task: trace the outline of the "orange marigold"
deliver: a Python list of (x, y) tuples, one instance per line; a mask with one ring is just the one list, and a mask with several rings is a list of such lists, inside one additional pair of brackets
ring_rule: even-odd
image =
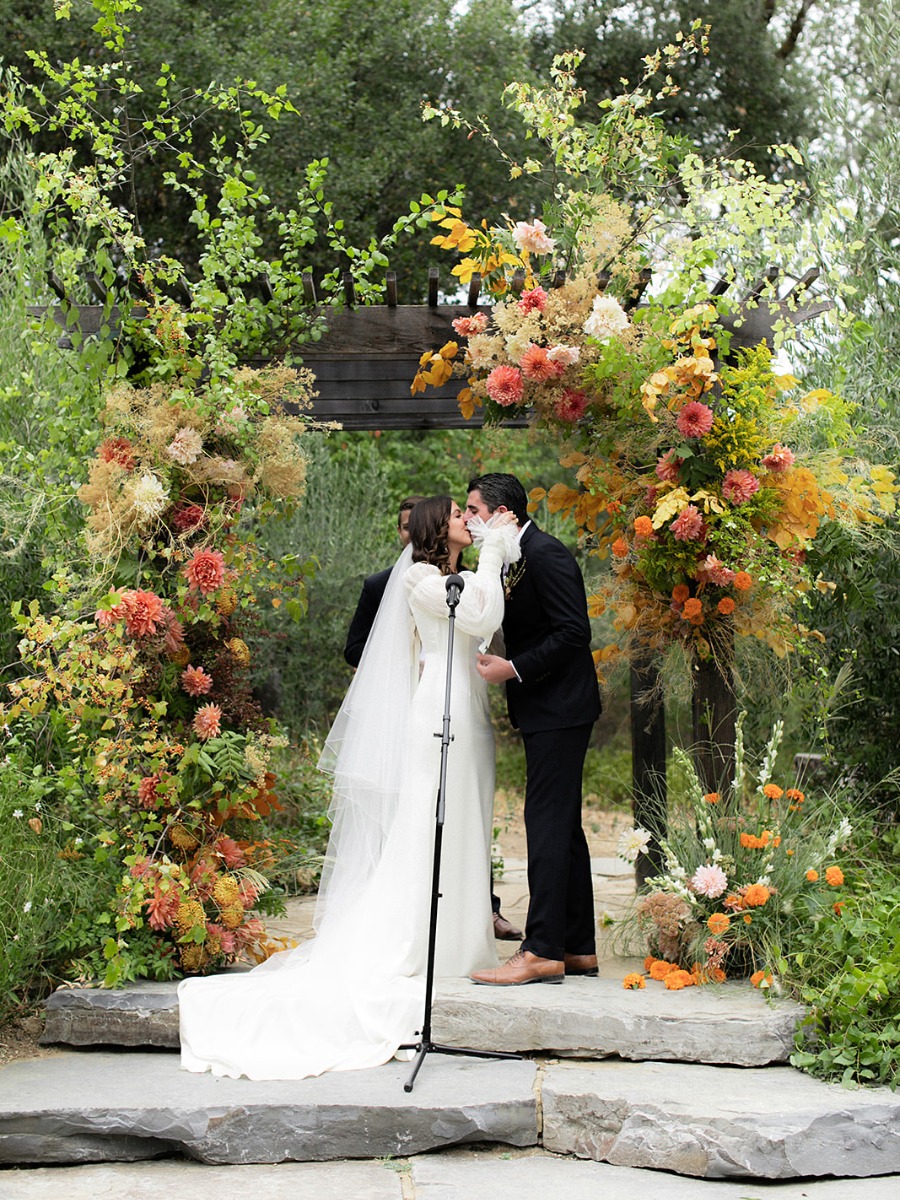
[(786, 798), (798, 804), (802, 804), (805, 798), (805, 794), (797, 788), (790, 788), (785, 792)]
[(717, 792), (712, 792), (704, 795), (702, 800), (712, 805), (718, 804), (720, 799), (720, 794)]
[(623, 988), (627, 990), (635, 990), (645, 988), (645, 980), (643, 975), (638, 973), (628, 973), (623, 980)]
[(677, 969), (665, 975), (664, 982), (665, 987), (670, 990), (677, 990), (694, 985), (694, 979), (690, 972), (681, 969)]
[(620, 537), (613, 541), (611, 548), (614, 556), (619, 559), (623, 559), (627, 557), (629, 549), (627, 541), (624, 538)]
[(633, 527), (636, 535), (645, 538), (652, 536), (654, 531), (651, 518), (645, 515), (634, 518)]
[(763, 794), (771, 800), (778, 800), (785, 794), (782, 788), (775, 784), (770, 783), (763, 786)]
[(726, 914), (718, 912), (711, 914), (707, 921), (707, 926), (712, 934), (717, 935), (725, 932), (731, 924), (730, 919)]
[(760, 907), (766, 904), (771, 895), (770, 889), (764, 885), (760, 884), (751, 884), (745, 890), (743, 896), (743, 902), (746, 907)]
[(734, 600), (730, 597), (724, 597), (718, 601), (717, 608), (722, 615), (729, 615), (734, 612), (736, 605)]
[(673, 601), (680, 604), (687, 600), (690, 594), (689, 588), (686, 584), (682, 583), (674, 587), (671, 594)]
[(753, 581), (751, 576), (746, 571), (738, 571), (732, 582), (734, 587), (740, 591), (748, 591), (752, 586)]
[(670, 973), (678, 970), (678, 964), (669, 962), (665, 960), (654, 960), (649, 969), (650, 977), (655, 980), (663, 980)]
[(649, 955), (645, 957), (644, 964), (644, 970), (649, 971), (651, 967), (656, 960), (654, 956)]
[(691, 597), (686, 599), (683, 606), (682, 615), (683, 619), (687, 620), (695, 624), (701, 623), (703, 619), (703, 610), (702, 601), (695, 597)]
[(814, 869), (810, 868), (806, 873), (806, 879), (810, 882), (816, 882), (819, 878), (819, 873)]
[(844, 876), (842, 870), (836, 866), (830, 866), (826, 868), (825, 875), (827, 884), (833, 887), (840, 887), (844, 882)]
[(750, 980), (752, 984), (755, 988), (767, 989), (772, 985), (772, 973), (762, 970), (758, 970), (751, 975)]

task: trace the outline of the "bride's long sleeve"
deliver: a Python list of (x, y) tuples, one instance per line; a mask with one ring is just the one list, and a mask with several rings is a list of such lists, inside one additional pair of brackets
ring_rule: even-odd
[[(500, 627), (503, 618), (504, 602), (501, 574), (503, 563), (517, 560), (520, 556), (520, 549), (516, 540), (517, 530), (515, 526), (508, 525), (485, 530), (476, 572), (463, 571), (464, 585), (456, 611), (456, 620), (459, 628), (468, 634), (487, 639)], [(434, 614), (447, 616), (449, 611), (446, 600), (446, 576), (441, 576), (436, 567), (416, 562), (407, 574), (410, 601)]]

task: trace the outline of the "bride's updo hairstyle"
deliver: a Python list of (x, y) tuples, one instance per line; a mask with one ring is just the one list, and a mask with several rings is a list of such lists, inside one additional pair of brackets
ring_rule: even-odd
[(448, 539), (449, 519), (453, 502), (450, 496), (434, 496), (418, 502), (411, 511), (408, 526), (408, 530), (412, 547), (412, 558), (414, 562), (424, 562), (438, 566), (442, 574), (447, 575), (451, 573)]

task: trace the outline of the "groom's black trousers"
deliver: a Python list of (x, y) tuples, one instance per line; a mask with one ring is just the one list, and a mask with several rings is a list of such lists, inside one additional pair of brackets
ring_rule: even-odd
[(589, 850), (582, 826), (582, 778), (584, 761), (593, 725), (587, 725), (523, 734), (527, 773), (524, 813), (527, 844), (527, 865), (530, 900), (523, 948), (543, 958), (562, 961), (565, 954), (595, 954), (595, 921)]

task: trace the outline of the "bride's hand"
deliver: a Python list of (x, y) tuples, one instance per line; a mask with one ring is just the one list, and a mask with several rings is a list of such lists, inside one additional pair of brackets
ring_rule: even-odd
[(514, 512), (508, 510), (503, 512), (494, 512), (486, 523), (487, 528), (502, 528), (506, 526), (517, 524), (517, 518)]

